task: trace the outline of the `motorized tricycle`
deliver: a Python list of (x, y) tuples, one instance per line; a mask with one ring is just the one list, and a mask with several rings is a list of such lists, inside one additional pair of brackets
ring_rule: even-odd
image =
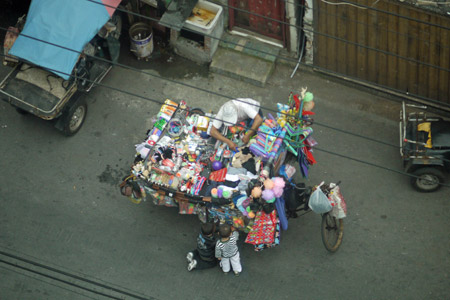
[[(27, 23), (26, 16), (19, 18), (16, 26), (10, 27), (5, 37), (5, 56), (3, 56), (3, 64), (13, 68), (0, 83), (0, 98), (9, 103), (21, 114), (31, 114), (45, 120), (54, 120), (56, 128), (67, 136), (71, 136), (78, 132), (85, 120), (87, 112), (87, 105), (83, 95), (99, 84), (112, 68), (112, 63), (117, 61), (120, 49), (119, 38), (121, 32), (122, 22), (119, 15), (113, 15), (109, 20), (84, 47), (81, 52), (77, 53), (78, 57), (72, 70), (69, 74), (53, 69), (44, 67), (37, 62), (31, 62), (8, 53), (16, 42)], [(30, 21), (29, 27), (39, 27), (41, 23)], [(33, 40), (33, 36), (21, 36)], [(44, 39), (37, 42), (46, 43)], [(58, 33), (64, 36), (64, 31)], [(32, 16), (36, 17), (36, 11)], [(34, 51), (32, 48), (26, 51)]]
[(418, 191), (423, 192), (432, 192), (438, 190), (445, 181), (446, 172), (450, 172), (450, 121), (428, 114), (426, 106), (422, 106), (407, 104), (403, 102), (400, 114), (399, 132), (400, 134), (400, 153), (402, 158), (404, 170), (408, 173), (412, 174), (411, 181), (412, 186)]

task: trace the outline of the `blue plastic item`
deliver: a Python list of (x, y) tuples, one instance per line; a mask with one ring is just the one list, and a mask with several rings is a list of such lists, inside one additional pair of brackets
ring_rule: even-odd
[(104, 6), (103, 1), (115, 7), (117, 7), (121, 0), (99, 0), (85, 1), (63, 0), (33, 0), (31, 3), (24, 28), (12, 47), (9, 54), (13, 55), (37, 65), (48, 69), (64, 79), (69, 79), (73, 69), (83, 48), (97, 33), (109, 19), (115, 10)]

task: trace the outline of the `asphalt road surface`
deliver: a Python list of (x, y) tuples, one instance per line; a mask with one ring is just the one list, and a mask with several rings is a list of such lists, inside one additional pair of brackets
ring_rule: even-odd
[[(450, 189), (446, 186), (436, 193), (424, 194), (415, 192), (409, 185), (409, 178), (395, 171), (402, 171), (398, 148), (398, 127), (397, 118), (400, 104), (310, 72), (301, 70), (290, 80), (291, 67), (279, 65), (267, 86), (261, 88), (208, 72), (207, 68), (163, 52), (155, 52), (154, 58), (148, 62), (138, 62), (125, 50), (122, 62), (141, 67), (142, 73), (115, 67), (105, 79), (104, 84), (160, 101), (171, 99), (176, 101), (185, 100), (192, 106), (216, 111), (228, 99), (165, 80), (169, 79), (232, 97), (250, 97), (259, 100), (264, 107), (275, 109), (275, 102), (286, 102), (291, 91), (298, 91), (306, 85), (316, 99), (314, 135), (319, 144), (314, 153), (318, 163), (311, 168), (306, 184), (342, 181), (341, 188), (348, 205), (348, 216), (345, 220), (344, 241), (337, 253), (331, 255), (323, 247), (320, 234), (320, 216), (313, 213), (289, 221), (289, 229), (282, 233), (281, 246), (256, 253), (249, 244), (240, 243), (243, 271), (240, 277), (226, 276), (218, 269), (188, 272), (185, 254), (195, 248), (200, 223), (196, 216), (179, 215), (177, 209), (157, 206), (148, 201), (137, 205), (120, 195), (118, 187), (122, 177), (128, 174), (135, 154), (134, 145), (142, 141), (160, 105), (148, 100), (132, 96), (104, 87), (98, 87), (86, 96), (88, 103), (88, 117), (80, 132), (72, 138), (63, 137), (51, 124), (28, 115), (21, 116), (6, 102), (0, 101), (0, 299), (210, 299), (218, 297), (227, 299), (449, 299), (450, 241)], [(381, 141), (389, 145), (363, 139), (360, 135)], [(8, 70), (2, 68), (0, 72), (3, 77)]]

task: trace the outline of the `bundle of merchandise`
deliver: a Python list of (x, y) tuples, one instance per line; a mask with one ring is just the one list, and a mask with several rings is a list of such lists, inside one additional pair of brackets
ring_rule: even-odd
[[(213, 140), (208, 134), (212, 125), (211, 116), (200, 111), (189, 110), (183, 100), (179, 104), (167, 99), (152, 122), (153, 126), (148, 132), (143, 142), (137, 145), (135, 161), (131, 169), (132, 173), (121, 186), (125, 192), (140, 190), (132, 196), (144, 198), (149, 195), (155, 204), (178, 208), (180, 214), (197, 214), (202, 222), (211, 221), (226, 223), (249, 233), (246, 242), (254, 245), (256, 252), (280, 243), (280, 229), (287, 230), (288, 226), (283, 196), (286, 183), (295, 172), (295, 168), (280, 168), (280, 178), (273, 174), (273, 162), (287, 149), (298, 158), (299, 163), (308, 164), (302, 174), (306, 177), (308, 165), (315, 163), (310, 148), (316, 144), (311, 136), (312, 132), (310, 115), (314, 114), (310, 110), (314, 107), (313, 96), (304, 89), (301, 96), (291, 94), (287, 105), (278, 104), (278, 112), (275, 118), (269, 113), (248, 146), (241, 145), (237, 151), (230, 150), (225, 142)], [(244, 123), (229, 127), (227, 137), (235, 141), (240, 141), (246, 127)]]
[(253, 154), (260, 156), (271, 164), (279, 154), (285, 149), (297, 158), (302, 176), (307, 178), (309, 166), (316, 163), (312, 153), (312, 149), (317, 143), (312, 136), (313, 130), (310, 126), (313, 121), (310, 117), (315, 114), (311, 111), (314, 107), (313, 94), (307, 91), (303, 87), (301, 95), (290, 93), (289, 97), (288, 104), (277, 103), (278, 110), (276, 119), (270, 113), (259, 129), (255, 141), (250, 148)]

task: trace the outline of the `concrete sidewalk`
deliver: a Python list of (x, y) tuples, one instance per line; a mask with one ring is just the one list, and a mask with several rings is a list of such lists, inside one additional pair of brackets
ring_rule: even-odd
[[(202, 97), (206, 101), (203, 103), (217, 111), (218, 107), (228, 99), (240, 97), (250, 97), (260, 101), (265, 108), (277, 109), (273, 101), (285, 102), (290, 92), (299, 93), (302, 87), (308, 87), (308, 91), (314, 92), (316, 104), (320, 105), (320, 101), (326, 101), (331, 104), (361, 111), (383, 115), (390, 119), (397, 119), (400, 100), (377, 92), (368, 92), (371, 90), (313, 71), (312, 67), (301, 65), (293, 78), (289, 78), (295, 66), (295, 57), (288, 60), (278, 59), (272, 73), (268, 78), (266, 86), (252, 86), (248, 81), (234, 78), (211, 72), (207, 65), (198, 64), (173, 54), (163, 45), (156, 39), (155, 44), (155, 50), (148, 62), (137, 60), (128, 50), (127, 40), (122, 40), (121, 64), (140, 69), (145, 73), (154, 74), (150, 81), (164, 77), (170, 80), (167, 84), (175, 90), (180, 90), (185, 93), (177, 94), (182, 98), (190, 98), (192, 94), (194, 101), (201, 101)], [(234, 56), (233, 64), (247, 66), (246, 56)], [(177, 81), (194, 87), (203, 89), (203, 91), (177, 84)], [(209, 94), (205, 91), (210, 91), (217, 94)]]

